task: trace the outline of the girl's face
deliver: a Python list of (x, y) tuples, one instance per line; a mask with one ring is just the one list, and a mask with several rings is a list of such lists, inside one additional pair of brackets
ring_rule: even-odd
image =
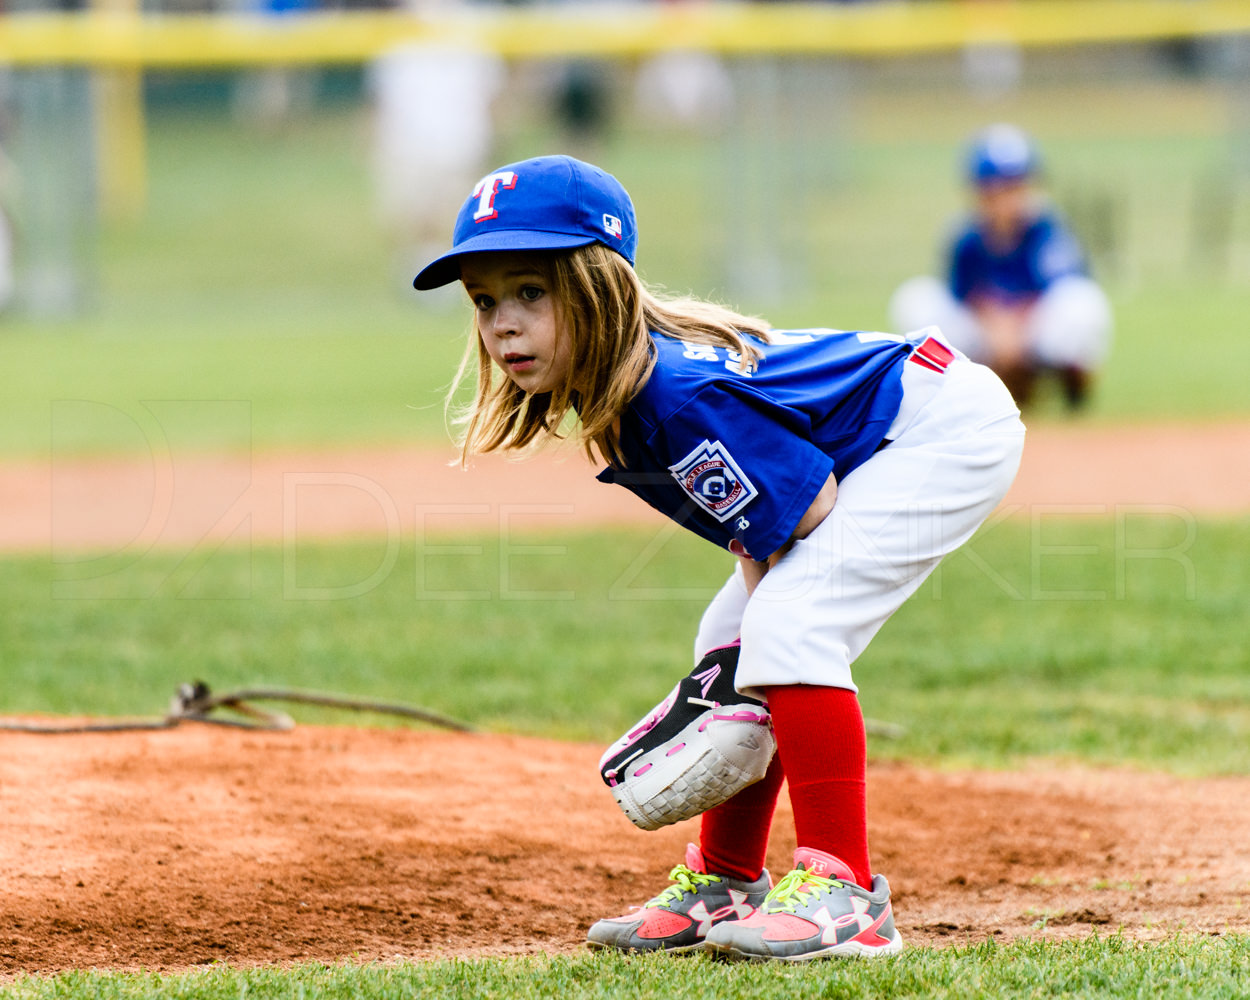
[(549, 392), (566, 382), (570, 360), (570, 346), (551, 288), (551, 282), (533, 254), (506, 252), (491, 252), (466, 256), (461, 263), (461, 280), (475, 309), (477, 326), (483, 343), (492, 360), (526, 393)]

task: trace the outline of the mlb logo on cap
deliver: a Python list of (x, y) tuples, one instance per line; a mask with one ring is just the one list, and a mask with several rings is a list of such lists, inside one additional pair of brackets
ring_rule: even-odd
[(460, 257), (470, 253), (486, 252), (571, 249), (597, 242), (609, 247), (634, 265), (637, 242), (636, 219), (631, 199), (621, 184), (611, 174), (571, 156), (542, 156), (502, 167), (480, 179), (462, 207), (455, 223), (452, 249), (425, 267), (413, 281), (416, 289), (431, 289), (460, 279)]

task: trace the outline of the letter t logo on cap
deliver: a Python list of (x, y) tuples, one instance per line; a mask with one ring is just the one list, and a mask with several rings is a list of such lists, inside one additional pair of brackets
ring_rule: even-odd
[(480, 222), (495, 218), (499, 215), (494, 203), (496, 195), (500, 189), (511, 189), (515, 187), (517, 179), (516, 173), (512, 171), (502, 171), (490, 174), (480, 180), (474, 188), (472, 196), (478, 198), (478, 204), (473, 216), (474, 222)]

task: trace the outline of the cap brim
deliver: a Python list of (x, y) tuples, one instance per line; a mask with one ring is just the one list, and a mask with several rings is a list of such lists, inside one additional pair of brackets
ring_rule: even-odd
[(460, 280), (460, 258), (473, 253), (566, 249), (571, 249), (597, 242), (595, 238), (586, 236), (523, 230), (514, 231), (496, 230), (473, 237), (457, 245), (450, 251), (432, 262), (420, 271), (413, 281), (413, 286), (418, 290), (430, 290)]
[(1038, 170), (1032, 166), (1027, 166), (1017, 169), (1001, 169), (989, 174), (978, 173), (973, 179), (974, 183), (979, 186), (990, 186), (998, 184), (1015, 182), (1032, 178), (1036, 176)]

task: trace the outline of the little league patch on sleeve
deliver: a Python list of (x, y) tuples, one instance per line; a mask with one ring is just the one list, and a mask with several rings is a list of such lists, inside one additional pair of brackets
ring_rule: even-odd
[(712, 442), (705, 440), (684, 458), (668, 468), (683, 490), (698, 504), (722, 522), (734, 516), (758, 495), (758, 491), (738, 466), (727, 449), (719, 440)]

